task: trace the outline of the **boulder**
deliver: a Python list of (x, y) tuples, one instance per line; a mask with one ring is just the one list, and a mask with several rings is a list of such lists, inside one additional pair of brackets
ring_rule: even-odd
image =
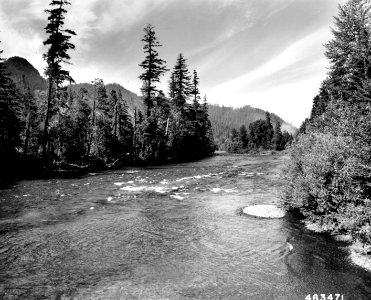
[(286, 212), (282, 209), (274, 205), (253, 205), (251, 206), (246, 207), (243, 209), (243, 213), (249, 215), (261, 218), (281, 218), (285, 216)]

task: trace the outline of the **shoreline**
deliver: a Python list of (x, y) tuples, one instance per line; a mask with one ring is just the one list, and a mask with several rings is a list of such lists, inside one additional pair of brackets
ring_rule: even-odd
[(4, 165), (2, 170), (0, 170), (0, 189), (13, 185), (11, 183), (23, 180), (44, 179), (59, 177), (82, 176), (91, 172), (100, 172), (112, 170), (117, 170), (127, 168), (141, 168), (174, 164), (181, 163), (194, 162), (209, 158), (221, 154), (214, 153), (207, 156), (186, 160), (169, 159), (155, 162), (146, 162), (137, 157), (127, 157), (124, 159), (117, 159), (115, 162), (107, 163), (101, 160), (92, 159), (90, 162), (86, 162), (82, 164), (72, 163), (52, 163), (44, 164), (41, 159), (19, 159), (11, 161)]
[(371, 272), (371, 255), (366, 254), (371, 252), (371, 245), (363, 244), (359, 240), (355, 240), (348, 234), (339, 235), (333, 234), (329, 231), (328, 231), (320, 225), (306, 220), (302, 222), (307, 230), (320, 234), (327, 233), (331, 234), (331, 237), (335, 239), (335, 241), (342, 242), (346, 242), (351, 244), (346, 247), (348, 253), (348, 257), (352, 264), (356, 265), (370, 272)]

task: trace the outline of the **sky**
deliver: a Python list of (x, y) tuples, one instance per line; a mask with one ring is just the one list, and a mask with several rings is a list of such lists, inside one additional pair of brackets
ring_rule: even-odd
[[(270, 111), (296, 126), (309, 116), (313, 99), (326, 75), (329, 64), (324, 54), (324, 45), (332, 38), (331, 29), (340, 4), (345, 4), (344, 0), (137, 0), (71, 0), (72, 5), (67, 7), (65, 28), (74, 30), (78, 35), (71, 40), (77, 48), (70, 52), (72, 64), (66, 67), (76, 82), (88, 82), (101, 77), (105, 83), (115, 82), (140, 95), (141, 82), (138, 78), (142, 71), (138, 65), (144, 60), (143, 45), (143, 28), (148, 24), (154, 25), (158, 40), (163, 46), (158, 48), (159, 56), (167, 62), (167, 69), (172, 69), (180, 52), (186, 58), (190, 72), (196, 69), (200, 79), (200, 89), (202, 96), (207, 95), (208, 103), (237, 107), (248, 105)], [(5, 58), (20, 56), (25, 58), (42, 73), (45, 65), (41, 55), (47, 51), (42, 42), (46, 39), (45, 28), (48, 15), (43, 11), (48, 8), (50, 0), (0, 0), (0, 47)], [(157, 88), (166, 91), (170, 73), (166, 72)]]

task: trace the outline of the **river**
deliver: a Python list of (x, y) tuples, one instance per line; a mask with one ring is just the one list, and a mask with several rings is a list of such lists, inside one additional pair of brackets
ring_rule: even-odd
[(198, 162), (143, 168), (129, 168), (87, 174), (82, 176), (20, 181), (0, 191), (0, 299), (271, 299), (298, 300), (314, 294), (343, 295), (343, 299), (371, 299), (371, 274), (351, 264), (344, 244), (334, 241), (331, 237), (310, 232), (290, 214), (281, 219), (259, 219), (241, 214), (241, 208), (253, 204), (277, 204), (280, 184), (279, 175), (288, 158), (282, 155), (272, 156), (219, 155)]

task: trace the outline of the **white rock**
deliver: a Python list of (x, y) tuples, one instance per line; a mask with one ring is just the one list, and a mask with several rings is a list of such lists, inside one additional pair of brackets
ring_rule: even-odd
[(94, 207), (90, 207), (90, 210), (94, 210)]
[(244, 208), (243, 211), (244, 214), (250, 215), (263, 218), (280, 218), (284, 217), (286, 213), (285, 212), (284, 210), (274, 205), (253, 205)]
[(170, 197), (180, 200), (184, 199), (185, 198), (181, 196), (176, 194), (177, 195), (170, 195)]
[(287, 242), (290, 253), (293, 249), (293, 245)]
[(145, 187), (137, 186), (124, 186), (126, 187), (122, 187), (121, 190), (130, 191), (134, 192), (141, 191), (145, 189)]
[(166, 189), (164, 189), (164, 188), (160, 186), (161, 187), (154, 187), (153, 189), (155, 192), (163, 194), (166, 193)]

